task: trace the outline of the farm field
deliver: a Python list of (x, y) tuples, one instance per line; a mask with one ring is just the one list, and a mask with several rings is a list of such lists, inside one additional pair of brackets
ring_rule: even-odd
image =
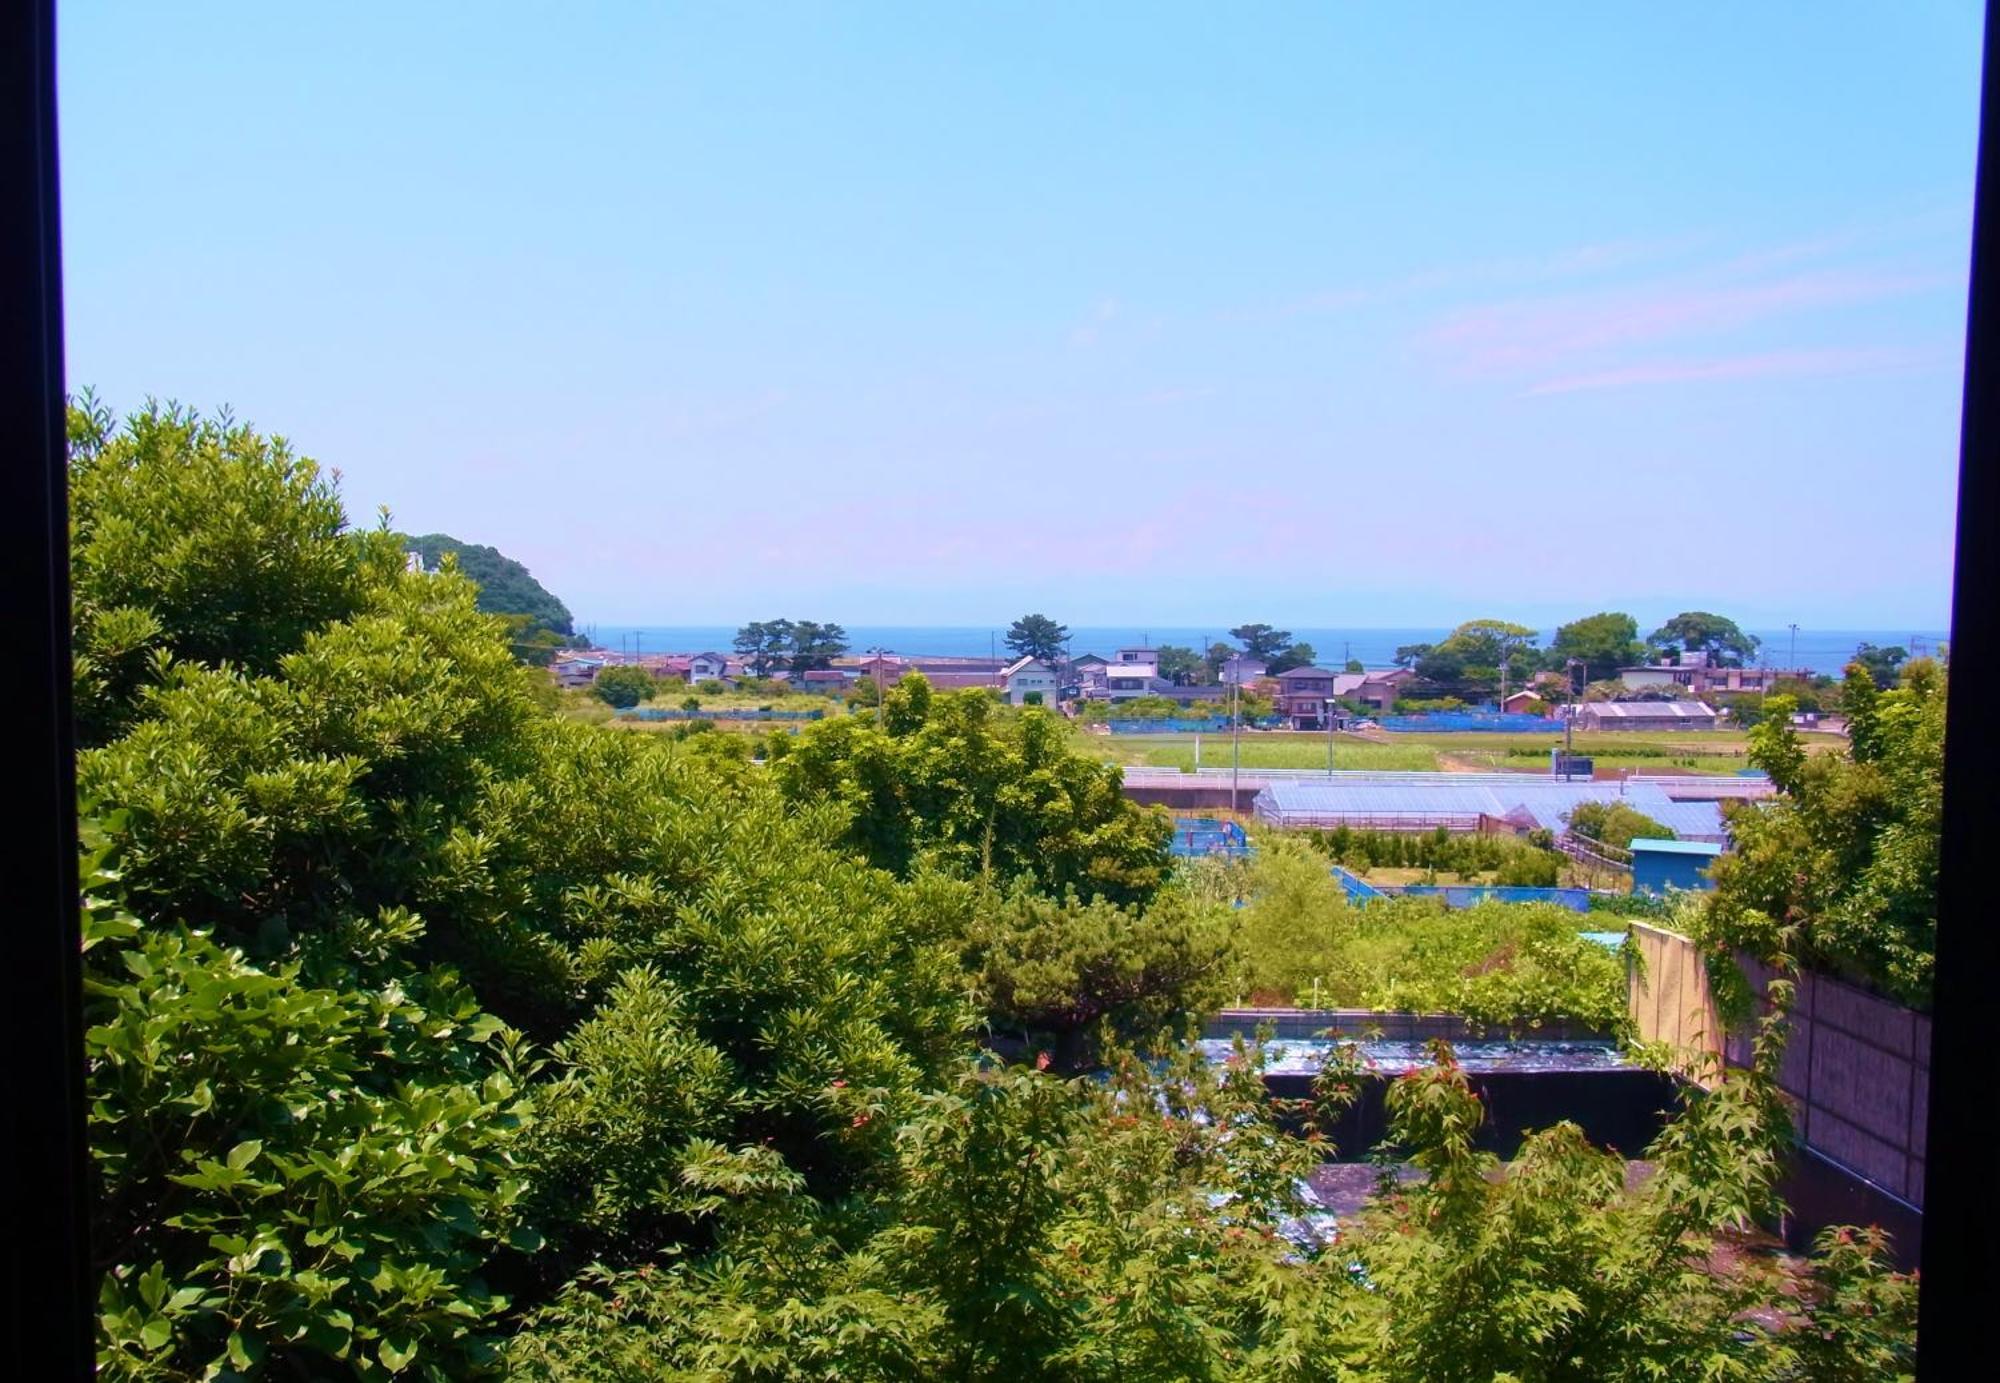
[[(1195, 768), (1195, 734), (1129, 735), (1076, 734), (1077, 751), (1110, 763), (1189, 770)], [(1325, 769), (1328, 742), (1325, 734), (1266, 731), (1246, 733), (1241, 737), (1241, 763), (1244, 768)], [(1391, 771), (1429, 771), (1441, 768), (1436, 751), (1422, 744), (1383, 744), (1350, 736), (1335, 737), (1335, 768), (1340, 769)], [(1201, 734), (1201, 767), (1226, 769), (1231, 763), (1230, 739), (1226, 734)]]
[[(1386, 771), (1547, 772), (1549, 750), (1562, 744), (1560, 733), (1467, 732), (1463, 733), (1400, 733), (1377, 738), (1340, 734), (1335, 737), (1335, 768)], [(1591, 756), (1599, 767), (1644, 773), (1733, 774), (1749, 767), (1747, 735), (1741, 731), (1579, 734), (1574, 738), (1574, 753)], [(1195, 734), (1113, 735), (1079, 733), (1074, 738), (1079, 751), (1106, 762), (1188, 771), (1195, 767)], [(1247, 732), (1240, 741), (1243, 768), (1325, 769), (1327, 738), (1318, 732)], [(1231, 760), (1227, 734), (1200, 735), (1202, 768), (1227, 768)], [(1842, 742), (1837, 736), (1804, 735), (1808, 748), (1827, 748)]]

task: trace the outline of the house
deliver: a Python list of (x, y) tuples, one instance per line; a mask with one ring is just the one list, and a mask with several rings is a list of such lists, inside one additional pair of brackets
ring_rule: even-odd
[(1268, 666), (1265, 661), (1239, 653), (1225, 661), (1220, 667), (1220, 679), (1223, 684), (1242, 686), (1266, 675)]
[(1058, 679), (1055, 671), (1049, 664), (1030, 656), (1024, 656), (1004, 668), (999, 675), (1008, 703), (1018, 706), (1030, 704), (1029, 697), (1033, 695), (1035, 704), (1054, 706), (1057, 700)]
[(550, 669), (558, 685), (570, 687), (586, 686), (594, 681), (598, 673), (607, 663), (607, 659), (584, 656), (558, 656), (551, 662)]
[(1113, 702), (1129, 700), (1142, 696), (1161, 694), (1172, 689), (1170, 684), (1157, 676), (1157, 664), (1130, 662), (1121, 660), (1110, 664), (1105, 668), (1106, 698)]
[(1677, 839), (1633, 838), (1629, 846), (1632, 856), (1633, 894), (1663, 895), (1671, 889), (1711, 889), (1715, 886), (1706, 873), (1724, 849), (1719, 843)]
[(806, 671), (798, 680), (801, 690), (835, 696), (843, 694), (852, 681), (846, 672), (838, 669), (814, 669)]
[(1157, 650), (1144, 645), (1116, 649), (1114, 662), (1121, 665), (1132, 665), (1136, 664), (1157, 665)]
[(1325, 668), (1309, 666), (1289, 670), (1277, 676), (1278, 690), (1275, 699), (1275, 710), (1280, 717), (1288, 721), (1293, 729), (1325, 729), (1329, 702), (1334, 698), (1336, 674)]
[(1540, 714), (1545, 703), (1538, 693), (1532, 690), (1523, 690), (1512, 693), (1500, 701), (1499, 705), (1502, 712), (1518, 714)]
[(1810, 669), (1723, 667), (1711, 663), (1706, 652), (1697, 650), (1681, 653), (1678, 662), (1647, 664), (1619, 669), (1619, 680), (1630, 689), (1665, 688), (1683, 689), (1695, 697), (1716, 692), (1767, 692), (1782, 680), (1810, 680), (1813, 675)]
[(1712, 730), (1716, 728), (1719, 712), (1701, 701), (1677, 700), (1673, 701), (1584, 702), (1569, 708), (1576, 728), (1587, 730), (1677, 731)]
[(1098, 655), (1087, 654), (1069, 661), (1066, 669), (1069, 685), (1074, 688), (1077, 697), (1095, 700), (1108, 699), (1108, 685), (1106, 673), (1109, 661)]
[(723, 654), (711, 651), (693, 654), (687, 659), (686, 678), (691, 682), (724, 678), (730, 675), (730, 659)]
[(1355, 673), (1344, 672), (1333, 675), (1332, 695), (1336, 699), (1366, 706), (1379, 713), (1387, 712), (1401, 694), (1401, 687), (1415, 676), (1409, 669), (1396, 668)]

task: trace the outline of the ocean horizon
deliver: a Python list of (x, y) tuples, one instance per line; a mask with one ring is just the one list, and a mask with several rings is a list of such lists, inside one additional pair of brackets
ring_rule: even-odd
[[(1950, 636), (1943, 629), (1865, 630), (1811, 629), (1801, 626), (1795, 637), (1790, 630), (1745, 630), (1762, 641), (1757, 664), (1808, 669), (1837, 677), (1859, 644), (1900, 645), (1913, 654), (1932, 653)], [(850, 652), (877, 650), (903, 655), (972, 657), (1004, 655), (1006, 626), (889, 626), (847, 625)], [(1319, 664), (1337, 667), (1354, 658), (1370, 668), (1392, 666), (1398, 646), (1438, 641), (1450, 633), (1449, 627), (1367, 628), (1297, 628), (1291, 631), (1294, 640), (1312, 645)], [(578, 624), (577, 629), (597, 646), (617, 651), (648, 653), (730, 652), (736, 631), (735, 626)], [(1074, 657), (1092, 652), (1109, 658), (1118, 647), (1176, 645), (1204, 649), (1213, 641), (1230, 641), (1226, 627), (1132, 626), (1074, 626), (1068, 643)]]

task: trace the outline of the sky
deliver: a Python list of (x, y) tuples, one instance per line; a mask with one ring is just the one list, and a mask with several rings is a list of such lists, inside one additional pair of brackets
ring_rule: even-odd
[(69, 384), (123, 410), (153, 398), (233, 412), (339, 471), (351, 515), (498, 546), (592, 622), (727, 623), (779, 615), (875, 624), (991, 624), (1037, 608), (1073, 624), (1446, 625), (1478, 615), (1537, 622), (1597, 610), (1720, 609), (1750, 626), (1941, 627), (1947, 615), (1981, 16), (1974, 0), (1794, 5), (928, 4), (164, 5), (65, 3), (58, 34)]

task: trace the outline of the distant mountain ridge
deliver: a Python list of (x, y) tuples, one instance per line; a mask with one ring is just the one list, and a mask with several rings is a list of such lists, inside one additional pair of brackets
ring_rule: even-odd
[(443, 533), (400, 537), (406, 551), (419, 552), (426, 569), (435, 569), (447, 553), (455, 555), (460, 570), (479, 585), (477, 608), (486, 613), (527, 618), (524, 633), (547, 632), (567, 640), (574, 636), (573, 615), (562, 601), (540, 584), (523, 564), (486, 545), (468, 543)]

